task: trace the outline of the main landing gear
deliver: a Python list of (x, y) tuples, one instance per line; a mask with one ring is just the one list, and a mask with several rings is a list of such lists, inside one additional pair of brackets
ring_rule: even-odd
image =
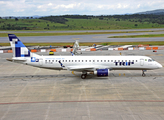
[(86, 78), (87, 74), (87, 72), (82, 72), (81, 78), (84, 79)]
[(146, 73), (146, 70), (142, 70), (142, 76), (145, 77), (146, 76), (145, 71)]

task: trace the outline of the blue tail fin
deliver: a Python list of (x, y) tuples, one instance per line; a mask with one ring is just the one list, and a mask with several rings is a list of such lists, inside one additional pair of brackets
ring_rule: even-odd
[(9, 39), (12, 49), (13, 53), (13, 57), (30, 57), (31, 52), (30, 54), (30, 52), (24, 44), (18, 39), (16, 35), (12, 34), (8, 34)]

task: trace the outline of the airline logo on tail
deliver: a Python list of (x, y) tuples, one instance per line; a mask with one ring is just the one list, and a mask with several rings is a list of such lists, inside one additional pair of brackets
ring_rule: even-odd
[(14, 55), (14, 57), (30, 57), (30, 52), (20, 40), (13, 34), (8, 34), (10, 42)]

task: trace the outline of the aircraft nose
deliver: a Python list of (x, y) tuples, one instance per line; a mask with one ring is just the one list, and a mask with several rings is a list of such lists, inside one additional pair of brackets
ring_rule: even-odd
[(163, 66), (159, 63), (157, 64), (158, 68), (162, 68)]

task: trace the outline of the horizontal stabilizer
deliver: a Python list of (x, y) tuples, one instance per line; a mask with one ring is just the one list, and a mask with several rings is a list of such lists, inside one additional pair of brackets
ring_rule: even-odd
[(6, 60), (11, 62), (15, 61), (13, 62), (26, 62), (26, 59), (18, 59), (8, 58)]

